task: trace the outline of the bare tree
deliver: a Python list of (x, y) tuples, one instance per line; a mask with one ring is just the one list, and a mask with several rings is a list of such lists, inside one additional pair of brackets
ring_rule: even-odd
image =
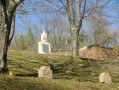
[[(96, 3), (94, 7), (90, 9), (87, 9), (87, 7), (88, 1), (86, 0), (65, 0), (65, 9), (68, 15), (70, 24), (71, 36), (71, 42), (72, 52), (72, 56), (75, 57), (79, 55), (78, 51), (79, 45), (78, 40), (79, 42), (78, 38), (79, 36), (79, 32), (81, 29), (82, 25), (82, 21), (84, 17), (86, 17), (91, 13), (92, 13), (93, 10), (97, 8), (102, 7), (111, 1), (109, 0), (102, 5), (100, 6), (98, 6), (98, 1), (100, 0), (95, 1)], [(87, 12), (90, 11), (92, 12)]]
[[(71, 50), (73, 58), (74, 57), (75, 57), (79, 55), (78, 50), (79, 46), (78, 39), (80, 29), (82, 25), (82, 19), (83, 19), (86, 6), (86, 0), (84, 0), (84, 1), (83, 3), (83, 0), (76, 0), (78, 1), (72, 0), (65, 0), (65, 5), (66, 11), (68, 15), (70, 24), (71, 38), (71, 44), (72, 50)], [(84, 8), (83, 6), (83, 11), (81, 14), (81, 4), (84, 3)], [(77, 10), (74, 9), (76, 9), (75, 6), (75, 2), (76, 4)]]
[(0, 52), (0, 72), (6, 72), (8, 70), (7, 65), (7, 50), (10, 43), (9, 44), (10, 41), (9, 40), (11, 29), (12, 18), (14, 15), (14, 11), (15, 13), (16, 8), (20, 3), (24, 1), (25, 0), (0, 0), (1, 6), (1, 11), (0, 24), (1, 22), (0, 27), (1, 27), (0, 32), (0, 47), (1, 45)]

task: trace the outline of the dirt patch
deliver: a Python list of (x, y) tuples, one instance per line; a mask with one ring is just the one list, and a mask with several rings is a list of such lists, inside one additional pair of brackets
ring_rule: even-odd
[(95, 45), (91, 45), (86, 47), (82, 49), (83, 48), (79, 49), (79, 56), (82, 57), (95, 58), (100, 58), (103, 59), (101, 58), (106, 59), (115, 59), (116, 60), (117, 59), (118, 61), (119, 57), (119, 53), (115, 51), (111, 48), (106, 47), (102, 47), (97, 44), (93, 44)]

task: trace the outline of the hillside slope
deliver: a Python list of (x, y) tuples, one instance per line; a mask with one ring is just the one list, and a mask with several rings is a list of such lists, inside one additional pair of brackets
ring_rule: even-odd
[[(112, 60), (108, 60), (102, 59), (104, 60), (96, 59), (92, 59), (82, 58), (75, 62), (72, 62), (72, 58), (71, 60), (69, 56), (65, 56), (47, 55), (41, 55), (36, 53), (24, 52), (18, 52), (13, 50), (9, 50), (8, 55), (8, 63), (9, 69), (13, 74), (13, 76), (3, 75), (1, 75), (0, 80), (0, 88), (10, 90), (117, 90), (118, 85), (119, 81), (119, 72), (118, 74), (119, 68), (118, 69), (119, 63), (119, 61)], [(53, 71), (54, 71), (53, 76), (55, 78), (51, 79), (48, 79), (38, 78), (37, 71), (41, 66), (45, 66), (44, 65), (52, 67)], [(103, 72), (109, 72), (112, 77), (112, 82), (114, 83), (109, 84), (99, 83), (98, 76), (98, 75)], [(58, 63), (63, 65), (60, 66), (57, 66)]]

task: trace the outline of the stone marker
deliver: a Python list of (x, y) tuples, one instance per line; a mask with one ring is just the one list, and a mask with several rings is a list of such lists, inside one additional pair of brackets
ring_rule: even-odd
[(38, 61), (30, 60), (28, 61), (34, 63), (40, 63)]
[(50, 78), (48, 79), (53, 78), (52, 71), (51, 69), (50, 71), (50, 67), (46, 66), (42, 66), (38, 71), (38, 77), (48, 78)]
[(10, 76), (13, 76), (13, 74), (11, 70), (9, 73)]
[(65, 71), (65, 73), (70, 74), (75, 72), (69, 71)]
[(113, 60), (115, 61), (119, 61), (119, 60)]
[(64, 64), (59, 63), (55, 63), (53, 64), (57, 67), (60, 66), (64, 66)]
[(111, 80), (111, 76), (108, 74), (110, 73), (104, 72), (100, 74), (99, 78), (99, 82), (106, 83), (111, 83), (112, 81)]
[(95, 73), (91, 73), (92, 76), (99, 76), (99, 74)]
[(15, 68), (12, 66), (8, 65), (8, 68)]
[(83, 64), (78, 64), (78, 66), (83, 67), (87, 67), (87, 65)]
[(32, 68), (36, 71), (38, 71), (40, 69), (38, 68)]
[(7, 59), (9, 61), (13, 61), (11, 59)]

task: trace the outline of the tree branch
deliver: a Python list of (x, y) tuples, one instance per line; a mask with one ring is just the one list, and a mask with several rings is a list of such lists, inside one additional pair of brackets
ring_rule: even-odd
[(81, 18), (81, 14), (80, 10), (81, 8), (81, 4), (83, 0), (77, 0), (77, 20), (79, 21)]
[(24, 0), (14, 0), (15, 3), (18, 4), (22, 3)]
[(9, 46), (11, 42), (14, 35), (15, 29), (15, 21), (16, 13), (14, 12), (12, 19), (12, 23), (11, 32), (9, 38)]
[(93, 8), (89, 10), (86, 10), (85, 13), (96, 9), (99, 8), (103, 7), (108, 4), (111, 0), (108, 0), (106, 3), (100, 6), (97, 6), (98, 1), (96, 2), (96, 6)]
[(86, 0), (84, 0), (84, 5), (82, 15), (82, 19), (84, 16), (86, 5)]

